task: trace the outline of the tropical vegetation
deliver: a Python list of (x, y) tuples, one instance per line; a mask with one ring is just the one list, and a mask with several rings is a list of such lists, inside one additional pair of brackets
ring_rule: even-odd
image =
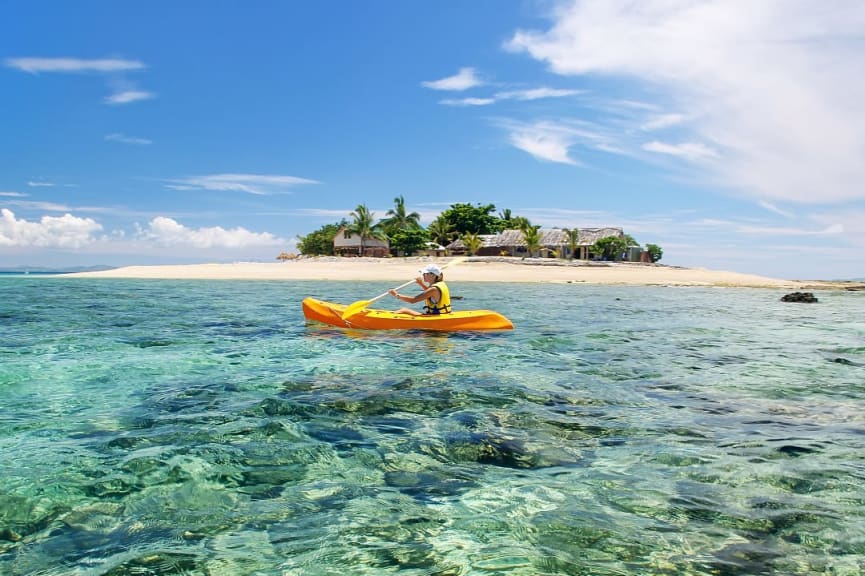
[(646, 246), (646, 250), (649, 254), (650, 260), (654, 263), (660, 261), (663, 255), (663, 251), (661, 247), (655, 244), (647, 243)]
[[(412, 255), (425, 249), (430, 242), (445, 246), (459, 238), (470, 255), (476, 254), (483, 245), (482, 235), (494, 234), (507, 230), (519, 230), (523, 237), (529, 258), (539, 256), (542, 250), (540, 226), (531, 224), (528, 218), (516, 215), (508, 208), (495, 215), (496, 206), (492, 204), (481, 204), (455, 203), (441, 213), (425, 228), (420, 224), (420, 213), (408, 211), (404, 196), (394, 197), (394, 208), (387, 210), (386, 217), (376, 222), (375, 214), (364, 204), (360, 204), (349, 214), (350, 220), (344, 218), (338, 223), (326, 225), (319, 229), (304, 236), (298, 236), (297, 250), (304, 255), (334, 255), (333, 240), (339, 229), (345, 228), (349, 233), (358, 235), (361, 240), (361, 254), (364, 250), (364, 243), (372, 239), (388, 240), (392, 256)], [(640, 247), (639, 243), (630, 234), (623, 237), (610, 236), (599, 240), (588, 250), (592, 257), (607, 260), (621, 260), (630, 247)], [(562, 228), (563, 232), (567, 235), (569, 248), (568, 257), (573, 260), (578, 249), (580, 236), (578, 228)], [(653, 263), (662, 259), (663, 251), (657, 244), (646, 244), (645, 250)]]

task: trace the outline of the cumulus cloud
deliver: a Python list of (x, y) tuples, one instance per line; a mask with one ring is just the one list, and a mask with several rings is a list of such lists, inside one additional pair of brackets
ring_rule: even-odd
[(138, 229), (138, 237), (147, 241), (151, 241), (163, 246), (184, 247), (190, 247), (202, 249), (217, 248), (224, 248), (233, 249), (257, 246), (276, 246), (285, 244), (285, 241), (269, 233), (255, 233), (241, 227), (226, 229), (218, 226), (214, 227), (205, 227), (196, 229), (187, 227), (168, 217), (159, 216), (152, 219), (146, 227)]
[[(546, 63), (552, 72), (567, 76), (597, 75), (627, 79), (631, 91), (640, 89), (657, 97), (656, 105), (666, 108), (664, 122), (675, 121), (681, 131), (677, 139), (691, 143), (691, 148), (664, 148), (666, 154), (677, 150), (682, 161), (703, 161), (708, 150), (717, 155), (716, 161), (699, 167), (713, 182), (739, 189), (757, 198), (808, 203), (859, 200), (865, 198), (865, 106), (865, 76), (861, 72), (864, 53), (865, 4), (858, 0), (767, 0), (756, 3), (746, 0), (574, 0), (559, 5), (548, 30), (518, 30), (505, 46)], [(645, 149), (659, 151), (657, 143)]]
[(0, 246), (17, 247), (45, 247), (71, 249), (79, 248), (95, 241), (95, 234), (101, 230), (102, 226), (90, 218), (79, 218), (67, 213), (60, 217), (44, 216), (38, 221), (30, 221), (23, 219), (18, 219), (12, 211), (4, 208), (0, 212)]
[(15, 68), (28, 73), (58, 72), (65, 73), (87, 73), (91, 72), (102, 73), (130, 71), (145, 68), (144, 64), (138, 60), (118, 59), (41, 58), (33, 57), (20, 57), (16, 58), (6, 58), (5, 63), (8, 67)]
[(237, 174), (226, 173), (228, 174), (219, 174), (198, 176), (169, 180), (168, 188), (179, 190), (194, 190), (198, 189), (218, 191), (236, 191), (259, 195), (267, 195), (285, 191), (290, 188), (299, 185), (318, 184), (318, 181), (291, 176), (281, 175)]
[(457, 91), (463, 91), (484, 84), (476, 75), (474, 68), (469, 67), (465, 67), (460, 69), (456, 75), (433, 81), (428, 81), (422, 82), (423, 86), (434, 90)]

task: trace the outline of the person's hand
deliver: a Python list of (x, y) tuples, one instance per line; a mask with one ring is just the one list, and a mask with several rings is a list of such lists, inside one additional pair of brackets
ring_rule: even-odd
[(397, 289), (390, 289), (388, 292), (390, 295), (396, 298), (400, 297), (399, 296), (396, 290)]

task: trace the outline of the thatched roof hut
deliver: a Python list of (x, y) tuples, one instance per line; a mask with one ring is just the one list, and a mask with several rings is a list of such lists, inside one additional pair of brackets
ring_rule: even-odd
[[(482, 245), (477, 252), (478, 256), (493, 255), (528, 256), (526, 241), (522, 232), (515, 229), (509, 229), (497, 234), (481, 235)], [(567, 233), (562, 229), (555, 228), (549, 229), (539, 229), (541, 253), (548, 257), (558, 256), (564, 258), (570, 258), (570, 243)], [(577, 245), (577, 252), (573, 257), (580, 259), (589, 259), (589, 248), (602, 238), (609, 237), (624, 237), (623, 229), (619, 227), (604, 227), (602, 228), (578, 228), (579, 233)], [(460, 238), (447, 246), (448, 251), (455, 254), (466, 253), (466, 247)]]

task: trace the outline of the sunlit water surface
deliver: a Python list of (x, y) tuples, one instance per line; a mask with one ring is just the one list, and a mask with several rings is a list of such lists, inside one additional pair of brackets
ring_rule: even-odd
[(860, 574), (865, 561), (865, 293), (818, 292), (819, 304), (786, 304), (777, 290), (474, 284), (453, 285), (459, 308), (495, 308), (515, 321), (514, 332), (462, 334), (360, 333), (305, 324), (299, 302), (308, 295), (345, 303), (382, 293), (389, 285), (378, 283), (96, 280), (6, 277), (0, 288), (0, 574), (375, 575)]

